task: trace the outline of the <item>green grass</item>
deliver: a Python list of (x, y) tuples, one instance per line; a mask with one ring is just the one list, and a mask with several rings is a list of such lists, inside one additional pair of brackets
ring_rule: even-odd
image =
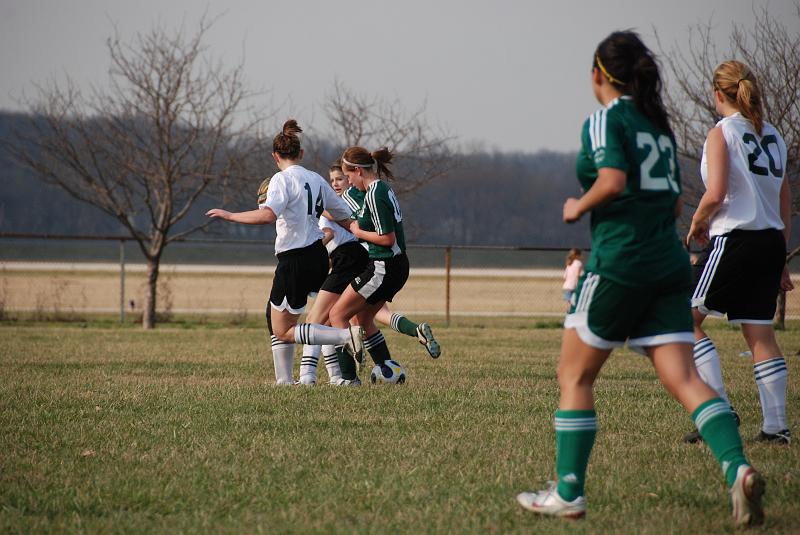
[[(555, 374), (561, 331), (525, 319), (489, 320), (460, 319), (453, 327), (433, 326), (445, 349), (441, 359), (433, 362), (413, 339), (386, 332), (394, 356), (406, 366), (410, 380), (402, 387), (363, 387), (359, 389), (271, 387), (272, 369), (265, 332), (249, 322), (243, 327), (181, 323), (150, 332), (113, 326), (108, 318), (85, 322), (53, 324), (19, 321), (0, 325), (0, 532), (279, 532), (582, 533), (605, 532), (670, 533), (733, 532), (720, 468), (705, 447), (680, 445), (680, 437), (692, 427), (688, 417), (660, 388), (647, 361), (624, 350), (611, 358), (596, 388), (600, 429), (588, 473), (589, 520), (577, 523), (535, 517), (518, 507), (513, 498), (518, 491), (542, 487), (555, 470), (552, 414), (558, 401)], [(800, 455), (797, 445), (778, 447), (751, 443), (761, 418), (750, 362), (737, 355), (745, 348), (740, 334), (717, 321), (710, 330), (723, 355), (723, 368), (732, 400), (740, 412), (747, 453), (768, 479), (767, 527), (778, 534), (797, 531), (800, 507)], [(799, 330), (794, 326), (779, 334), (790, 368), (789, 404), (790, 424), (797, 431)]]

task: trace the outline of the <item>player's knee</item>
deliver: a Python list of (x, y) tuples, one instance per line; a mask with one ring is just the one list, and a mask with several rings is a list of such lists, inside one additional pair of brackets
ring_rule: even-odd
[(702, 389), (705, 385), (696, 370), (687, 370), (680, 373), (665, 374), (660, 376), (661, 383), (670, 394), (679, 399), (683, 398), (682, 394), (694, 391), (698, 389)]
[(566, 365), (562, 363), (557, 367), (557, 374), (559, 386), (562, 390), (570, 390), (578, 388), (592, 387), (595, 376), (591, 371), (574, 365)]
[(343, 307), (339, 307), (337, 303), (330, 311), (329, 314), (329, 320), (332, 326), (337, 327), (348, 326), (348, 319), (345, 314)]
[(295, 341), (293, 333), (289, 329), (281, 332), (275, 332), (274, 335), (279, 341), (290, 343), (294, 343)]

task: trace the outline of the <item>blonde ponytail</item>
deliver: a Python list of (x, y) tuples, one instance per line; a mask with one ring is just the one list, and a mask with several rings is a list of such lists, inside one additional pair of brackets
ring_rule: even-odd
[(729, 101), (734, 104), (741, 114), (751, 122), (758, 135), (762, 135), (764, 119), (761, 91), (754, 73), (747, 65), (735, 60), (722, 62), (715, 70), (713, 78), (715, 88), (722, 92)]

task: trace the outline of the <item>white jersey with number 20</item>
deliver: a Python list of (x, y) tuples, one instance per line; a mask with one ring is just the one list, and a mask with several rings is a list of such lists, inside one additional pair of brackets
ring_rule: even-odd
[[(721, 127), (727, 145), (729, 161), (728, 190), (721, 208), (712, 218), (709, 232), (710, 236), (722, 235), (735, 229), (750, 230), (761, 230), (771, 228), (782, 230), (784, 225), (780, 216), (780, 191), (785, 173), (787, 153), (785, 142), (773, 125), (764, 121), (761, 137), (757, 134), (751, 122), (738, 112), (719, 121), (716, 126)], [(707, 153), (704, 145), (701, 166), (701, 175), (705, 185), (708, 175)]]
[(319, 174), (297, 165), (293, 165), (275, 174), (270, 180), (266, 201), (258, 208), (271, 208), (277, 217), (276, 228), (275, 254), (306, 247), (321, 239), (323, 234), (318, 225), (324, 209), (338, 220), (349, 219), (352, 212), (347, 204), (337, 196), (333, 190)]

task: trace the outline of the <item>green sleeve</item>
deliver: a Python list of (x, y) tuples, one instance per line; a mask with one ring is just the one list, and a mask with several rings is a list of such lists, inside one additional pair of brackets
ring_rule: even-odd
[(388, 191), (383, 189), (379, 190), (376, 188), (372, 197), (373, 204), (371, 207), (373, 222), (376, 232), (380, 235), (388, 234), (395, 231), (395, 227), (394, 208), (388, 196)]
[(598, 170), (605, 167), (615, 168), (627, 173), (630, 165), (626, 153), (626, 137), (625, 126), (620, 115), (614, 112), (616, 110), (601, 109), (590, 117), (589, 126), (589, 133), (592, 158)]

